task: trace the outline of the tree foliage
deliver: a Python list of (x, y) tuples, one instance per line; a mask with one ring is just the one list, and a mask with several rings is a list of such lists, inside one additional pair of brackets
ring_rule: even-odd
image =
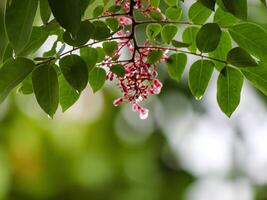
[[(24, 94), (34, 93), (38, 103), (45, 112), (52, 117), (60, 104), (64, 112), (77, 101), (81, 93), (89, 83), (94, 92), (100, 90), (106, 82), (115, 80), (124, 95), (113, 102), (116, 107), (124, 102), (133, 103), (133, 111), (139, 111), (141, 119), (147, 117), (149, 111), (141, 106), (141, 102), (153, 94), (159, 94), (162, 84), (157, 78), (157, 70), (159, 63), (165, 63), (170, 77), (176, 81), (180, 81), (187, 65), (188, 55), (196, 56), (198, 60), (191, 65), (189, 72), (189, 88), (198, 101), (204, 95), (215, 68), (219, 72), (217, 84), (217, 98), (219, 106), (224, 113), (230, 117), (239, 104), (244, 78), (265, 94), (267, 94), (267, 31), (260, 25), (246, 21), (248, 11), (247, 0), (199, 0), (194, 2), (188, 10), (182, 9), (183, 0), (129, 0), (122, 1), (105, 0), (101, 1), (77, 0), (8, 0), (1, 3), (4, 9), (0, 9), (0, 102), (4, 100), (10, 91), (16, 87)], [(56, 36), (57, 39), (51, 47), (43, 52), (40, 56), (35, 56), (37, 52), (50, 36)], [(147, 28), (144, 32), (147, 38), (142, 44), (138, 41), (136, 34), (138, 27), (143, 25)], [(127, 51), (132, 57), (125, 60), (121, 51)], [(42, 24), (37, 25), (34, 21), (40, 17)], [(183, 34), (181, 39), (177, 36), (179, 31)], [(267, 2), (259, 0), (265, 7)], [(67, 45), (73, 48), (65, 51)]]

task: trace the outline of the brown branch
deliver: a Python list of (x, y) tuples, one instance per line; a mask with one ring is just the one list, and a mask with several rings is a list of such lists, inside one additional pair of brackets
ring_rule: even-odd
[(217, 61), (218, 62), (223, 63), (227, 65), (228, 63), (227, 61), (211, 57), (203, 55), (204, 54), (196, 53), (192, 52), (179, 49), (176, 48), (164, 47), (153, 46), (149, 47), (143, 46), (139, 46), (139, 48), (145, 48), (156, 49), (167, 50), (174, 51), (182, 53), (189, 54), (200, 57), (205, 58), (211, 60)]

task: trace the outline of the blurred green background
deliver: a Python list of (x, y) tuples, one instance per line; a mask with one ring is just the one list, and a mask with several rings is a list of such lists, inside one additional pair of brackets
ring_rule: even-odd
[[(168, 79), (164, 67), (160, 67), (160, 78), (164, 83), (163, 91), (159, 97), (152, 97), (147, 105), (150, 109), (149, 119), (145, 121), (140, 120), (136, 113), (132, 113), (130, 106), (113, 107), (112, 102), (118, 97), (119, 93), (111, 84), (107, 84), (103, 91), (93, 95), (91, 89), (87, 89), (74, 107), (64, 114), (59, 111), (54, 120), (49, 119), (40, 109), (32, 96), (24, 96), (15, 91), (0, 107), (0, 200), (88, 200), (238, 200), (267, 200), (267, 132), (267, 112), (265, 99), (247, 84), (243, 95), (241, 104), (234, 117), (230, 120), (223, 115), (216, 104), (215, 90), (216, 86), (216, 73), (207, 95), (201, 102), (197, 102), (190, 94), (185, 78), (179, 85)], [(251, 0), (249, 8), (250, 21), (255, 21), (267, 26), (267, 10), (256, 0)], [(189, 7), (192, 1), (187, 1), (185, 7)], [(195, 58), (191, 57), (188, 62), (193, 63)]]

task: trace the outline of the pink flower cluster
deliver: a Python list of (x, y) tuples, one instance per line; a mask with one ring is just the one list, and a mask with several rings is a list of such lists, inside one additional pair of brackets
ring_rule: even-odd
[[(125, 71), (125, 75), (123, 77), (115, 74), (110, 71), (107, 75), (107, 79), (111, 81), (116, 77), (118, 82), (117, 85), (121, 90), (123, 95), (119, 98), (114, 101), (114, 105), (118, 106), (123, 103), (132, 103), (132, 110), (135, 112), (139, 112), (140, 119), (145, 119), (148, 117), (149, 111), (148, 109), (141, 106), (141, 102), (147, 99), (150, 95), (157, 94), (161, 93), (162, 84), (157, 78), (158, 74), (157, 71), (157, 67), (154, 63), (152, 65), (147, 62), (148, 54), (152, 49), (148, 41), (145, 42), (145, 47), (139, 48), (133, 38), (128, 39), (131, 34), (129, 31), (120, 30), (116, 33), (121, 38), (118, 42), (118, 49), (114, 53), (113, 57), (120, 57), (121, 53), (125, 47), (132, 57), (132, 59), (128, 61), (118, 61), (123, 67)], [(132, 19), (126, 16), (124, 17), (116, 17), (119, 22), (119, 26), (124, 27), (132, 24)], [(115, 0), (115, 3), (118, 4), (122, 5), (126, 12), (129, 8), (129, 2), (128, 4), (124, 1), (120, 4), (122, 1)], [(134, 9), (142, 9), (142, 4), (140, 0), (135, 0)], [(104, 66), (110, 67), (112, 66), (112, 62), (111, 58), (106, 58), (104, 62)], [(162, 50), (164, 54), (160, 62), (165, 62), (167, 59), (166, 51)], [(149, 7), (150, 11), (155, 9), (153, 7)]]

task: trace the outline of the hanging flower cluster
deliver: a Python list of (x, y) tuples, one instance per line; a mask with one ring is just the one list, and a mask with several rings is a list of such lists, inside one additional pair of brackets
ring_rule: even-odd
[[(107, 75), (107, 80), (113, 81), (115, 76), (117, 81), (117, 85), (121, 91), (123, 95), (119, 98), (114, 101), (114, 106), (118, 106), (123, 103), (132, 103), (132, 110), (135, 112), (139, 112), (140, 119), (145, 119), (148, 117), (149, 111), (148, 109), (144, 107), (140, 104), (150, 96), (148, 95), (158, 94), (161, 92), (162, 84), (157, 78), (158, 74), (156, 65), (148, 63), (148, 55), (151, 50), (154, 50), (150, 46), (150, 42), (146, 40), (144, 48), (139, 48), (135, 39), (133, 35), (134, 30), (133, 21), (134, 19), (127, 15), (123, 16), (116, 17), (119, 23), (121, 30), (116, 33), (119, 37), (117, 50), (114, 53), (112, 57), (120, 57), (123, 50), (124, 51), (128, 51), (132, 58), (130, 61), (125, 62), (121, 62), (121, 66), (123, 66), (125, 72), (123, 76), (116, 74), (110, 71)], [(155, 8), (149, 7), (143, 11), (143, 6), (140, 0), (135, 1), (134, 5), (130, 5), (130, 2), (123, 1), (122, 5), (121, 1), (115, 0), (115, 4), (124, 6), (123, 7), (126, 12), (131, 12), (131, 6), (133, 6), (132, 10), (133, 9), (139, 9), (146, 15)], [(162, 50), (163, 56), (159, 62), (165, 62), (167, 59), (166, 51)], [(126, 26), (132, 26), (132, 31), (126, 31), (122, 29)], [(113, 58), (108, 57), (104, 63), (112, 63), (111, 60)], [(107, 67), (112, 67), (112, 64), (106, 64)]]

